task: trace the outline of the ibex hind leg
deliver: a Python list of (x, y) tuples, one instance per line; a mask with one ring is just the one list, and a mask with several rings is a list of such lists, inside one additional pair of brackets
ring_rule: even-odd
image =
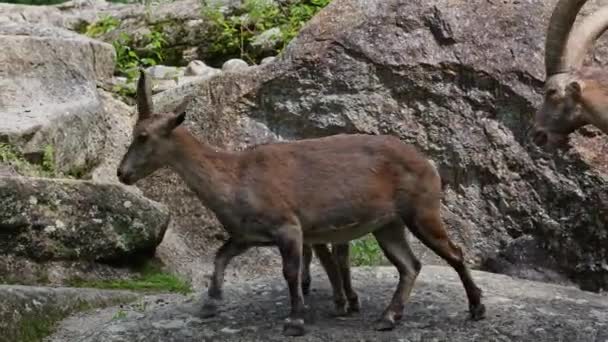
[(311, 286), (311, 282), (310, 267), (312, 260), (312, 249), (310, 245), (304, 244), (303, 247), (303, 258), (302, 281), (302, 291), (305, 296), (309, 295)]
[(441, 220), (439, 207), (436, 208), (419, 210), (408, 225), (413, 234), (428, 247), (447, 262), (452, 267), (456, 270), (461, 280), (467, 294), (469, 305), (470, 317), (474, 320), (479, 320), (484, 318), (485, 314), (485, 307), (481, 302), (482, 291), (476, 285), (464, 260), (463, 254), (459, 246), (455, 244), (450, 240)]
[(345, 294), (348, 301), (348, 313), (354, 313), (360, 311), (360, 304), (359, 299), (357, 294), (353, 288), (352, 283), (350, 270), (349, 249), (349, 243), (341, 243), (337, 244), (332, 244), (332, 253), (338, 265), (340, 274), (342, 278)]
[(394, 293), (392, 300), (375, 325), (375, 330), (390, 330), (394, 328), (397, 320), (401, 319), (404, 307), (409, 297), (415, 281), (421, 268), (421, 264), (412, 251), (406, 239), (405, 230), (404, 225), (400, 222), (394, 222), (374, 232), (374, 235), (388, 260), (397, 268), (399, 275), (398, 285)]
[(326, 273), (331, 284), (336, 310), (335, 314), (338, 316), (343, 316), (347, 315), (347, 301), (344, 289), (342, 276), (337, 261), (333, 258), (332, 253), (326, 244), (315, 244), (313, 246), (314, 250), (320, 261)]

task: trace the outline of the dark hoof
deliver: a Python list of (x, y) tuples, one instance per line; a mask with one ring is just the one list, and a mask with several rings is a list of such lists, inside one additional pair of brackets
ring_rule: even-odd
[(305, 333), (304, 320), (302, 319), (286, 319), (283, 329), (283, 335), (288, 336), (303, 336)]
[(342, 305), (339, 305), (337, 304), (334, 312), (334, 316), (339, 317), (343, 317), (348, 315), (349, 314), (349, 310), (347, 308), (346, 304)]
[(349, 314), (358, 313), (361, 311), (361, 307), (358, 298), (354, 298), (356, 299), (350, 299), (348, 305), (348, 312)]
[(479, 304), (475, 306), (470, 308), (470, 318), (475, 321), (477, 321), (481, 320), (485, 318), (486, 309), (484, 304)]
[(395, 321), (387, 318), (383, 318), (377, 321), (376, 321), (374, 325), (374, 329), (378, 331), (386, 331), (393, 330), (395, 327)]
[(218, 308), (219, 308), (217, 304), (213, 302), (206, 302), (201, 308), (198, 313), (199, 318), (208, 318), (216, 316), (218, 312)]

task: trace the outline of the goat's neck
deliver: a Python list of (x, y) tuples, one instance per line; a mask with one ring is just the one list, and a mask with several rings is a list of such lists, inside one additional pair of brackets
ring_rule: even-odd
[(223, 210), (230, 199), (233, 191), (235, 178), (235, 172), (237, 168), (237, 156), (228, 152), (218, 150), (211, 146), (200, 142), (184, 128), (178, 127), (173, 132), (173, 152), (169, 163), (171, 168), (178, 173), (188, 186), (193, 190), (206, 206), (215, 212)]

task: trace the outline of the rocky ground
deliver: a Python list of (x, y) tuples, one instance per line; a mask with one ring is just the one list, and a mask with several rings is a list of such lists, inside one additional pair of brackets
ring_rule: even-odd
[[(467, 341), (552, 341), (602, 342), (608, 339), (608, 298), (595, 295), (571, 288), (515, 279), (505, 276), (479, 272), (472, 274), (484, 292), (488, 318), (478, 322), (468, 320), (466, 296), (455, 272), (447, 267), (427, 266), (421, 272), (402, 321), (393, 332), (376, 332), (370, 327), (389, 300), (396, 284), (396, 273), (392, 267), (360, 268), (354, 272), (354, 282), (362, 300), (362, 312), (351, 317), (337, 318), (332, 316), (332, 302), (327, 280), (319, 270), (314, 272), (313, 291), (309, 298), (308, 331), (305, 337), (295, 338), (299, 341)], [(288, 299), (284, 283), (277, 272), (274, 277), (228, 283), (225, 306), (220, 315), (210, 319), (200, 319), (188, 313), (196, 303), (195, 299), (176, 296), (152, 296), (143, 298), (130, 305), (110, 308), (73, 316), (62, 323), (58, 331), (45, 341), (51, 342), (70, 341), (94, 342), (135, 341), (284, 341), (281, 331), (281, 322), (288, 312)]]

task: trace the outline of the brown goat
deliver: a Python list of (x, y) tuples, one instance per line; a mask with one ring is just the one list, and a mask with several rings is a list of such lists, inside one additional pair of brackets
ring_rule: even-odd
[(481, 302), (481, 291), (475, 284), (465, 263), (461, 249), (449, 240), (440, 216), (441, 184), (439, 175), (433, 164), (414, 148), (391, 136), (355, 135), (338, 135), (321, 138), (263, 145), (242, 152), (227, 152), (200, 142), (181, 125), (185, 118), (185, 102), (173, 114), (153, 114), (149, 85), (146, 74), (142, 71), (138, 85), (138, 100), (139, 118), (133, 133), (133, 140), (118, 169), (120, 182), (131, 184), (166, 165), (178, 173), (206, 206), (213, 211), (230, 236), (216, 256), (214, 273), (208, 292), (208, 303), (202, 307), (211, 315), (220, 303), (224, 270), (231, 259), (252, 246), (276, 245), (283, 260), (283, 273), (289, 288), (291, 311), (284, 325), (284, 335), (304, 335), (304, 298), (301, 290), (304, 244), (312, 245), (327, 271), (336, 299), (341, 290), (338, 278), (351, 280), (347, 270), (339, 270), (328, 254), (327, 243), (334, 243), (344, 251), (350, 241), (372, 232), (388, 259), (398, 269), (399, 281), (391, 301), (376, 324), (378, 330), (392, 329), (400, 318), (421, 266), (407, 242), (404, 226), (408, 227), (416, 237), (450, 264), (459, 275), (467, 294), (471, 319), (484, 318), (485, 307)]
[(591, 124), (608, 134), (608, 71), (592, 67), (583, 67), (583, 60), (595, 41), (608, 27), (608, 7), (604, 7), (584, 19), (580, 24), (573, 28), (576, 17), (587, 0), (559, 0), (552, 14), (548, 27), (545, 48), (545, 55), (546, 77), (543, 103), (535, 117), (533, 136), (534, 142), (540, 146), (553, 147), (563, 145), (567, 140), (568, 135), (584, 125)]

